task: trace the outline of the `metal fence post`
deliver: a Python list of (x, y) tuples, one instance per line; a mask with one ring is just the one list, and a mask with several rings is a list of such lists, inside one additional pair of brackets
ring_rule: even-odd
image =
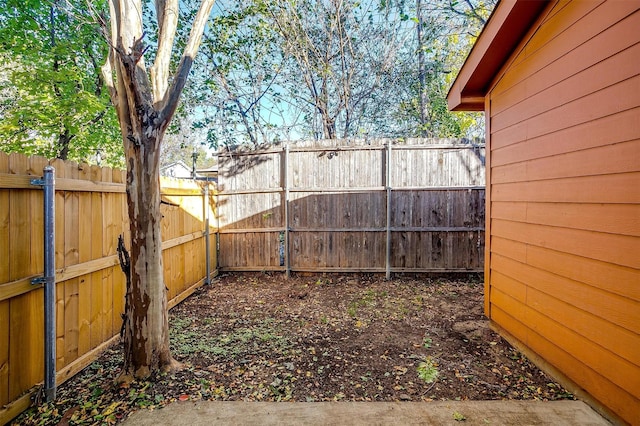
[(54, 401), (56, 394), (56, 318), (55, 305), (56, 303), (55, 262), (55, 169), (51, 166), (46, 166), (43, 171), (44, 175), (44, 233), (45, 237), (44, 246), (44, 266), (45, 286), (44, 290), (45, 308), (45, 395), (46, 401)]
[(206, 264), (206, 274), (205, 283), (206, 285), (210, 284), (210, 240), (209, 217), (209, 183), (210, 182), (206, 181), (204, 187), (203, 200), (204, 218), (205, 226)]
[(33, 280), (34, 284), (44, 284), (44, 313), (45, 317), (44, 332), (45, 347), (44, 360), (44, 393), (45, 401), (50, 402), (56, 398), (56, 314), (55, 307), (56, 301), (55, 260), (55, 170), (51, 165), (43, 168), (43, 179), (35, 179), (31, 181), (32, 184), (42, 186), (44, 199), (43, 205), (44, 221), (44, 276)]

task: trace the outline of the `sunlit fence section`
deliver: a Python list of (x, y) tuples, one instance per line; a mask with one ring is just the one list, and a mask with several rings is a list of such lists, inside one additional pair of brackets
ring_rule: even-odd
[[(50, 164), (55, 168), (56, 368), (59, 383), (84, 367), (107, 345), (119, 335), (124, 307), (125, 278), (118, 261), (117, 250), (118, 236), (129, 234), (124, 171), (56, 160), (50, 162), (44, 158), (0, 153), (0, 423), (6, 422), (29, 405), (29, 390), (43, 379), (44, 359), (44, 317), (42, 284), (32, 283), (44, 270), (43, 190), (31, 181), (42, 176), (43, 168)], [(163, 263), (169, 298), (174, 304), (183, 299), (204, 282), (206, 277), (205, 216), (213, 213), (213, 189), (208, 200), (204, 198), (203, 183), (181, 180), (162, 179), (162, 211)], [(216, 265), (215, 237), (211, 237), (210, 264)]]

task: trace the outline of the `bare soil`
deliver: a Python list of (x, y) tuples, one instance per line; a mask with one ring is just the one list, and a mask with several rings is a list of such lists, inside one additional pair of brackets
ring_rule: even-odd
[(397, 277), (390, 281), (376, 275), (330, 275), (296, 276), (286, 279), (279, 273), (245, 273), (219, 276), (210, 286), (204, 287), (170, 312), (172, 352), (186, 368), (176, 373), (156, 376), (149, 381), (117, 386), (113, 382), (122, 364), (121, 347), (115, 347), (59, 389), (57, 402), (30, 409), (16, 421), (23, 424), (72, 424), (117, 423), (139, 408), (157, 408), (176, 400), (313, 401), (401, 401), (527, 399), (553, 400), (573, 397), (488, 327), (488, 322), (483, 315), (483, 285), (476, 275), (463, 279), (436, 279)]

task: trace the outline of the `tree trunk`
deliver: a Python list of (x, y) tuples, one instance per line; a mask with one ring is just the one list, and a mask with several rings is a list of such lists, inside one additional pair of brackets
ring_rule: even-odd
[(418, 53), (417, 51), (418, 67), (419, 95), (419, 108), (420, 126), (419, 133), (421, 137), (426, 137), (428, 134), (427, 128), (428, 116), (428, 105), (429, 101), (426, 80), (426, 66), (425, 61), (423, 33), (422, 34), (424, 22), (422, 12), (422, 0), (416, 0), (417, 26), (417, 33)]
[(63, 132), (59, 133), (58, 140), (56, 145), (57, 149), (56, 158), (63, 160), (68, 160), (70, 142), (74, 135), (70, 135), (69, 129), (65, 128)]
[(127, 169), (127, 193), (128, 211), (130, 220), (131, 248), (130, 287), (128, 296), (124, 330), (125, 352), (125, 360), (124, 377), (146, 378), (154, 370), (168, 371), (176, 365), (171, 356), (169, 348), (167, 294), (163, 278), (162, 247), (160, 227), (160, 187), (159, 176), (160, 140), (162, 136), (156, 128), (150, 127), (142, 130), (143, 135), (154, 135), (138, 144), (128, 141), (126, 153)]

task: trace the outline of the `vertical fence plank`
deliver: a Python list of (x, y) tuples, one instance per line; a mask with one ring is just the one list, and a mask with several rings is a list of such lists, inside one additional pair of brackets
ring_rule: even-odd
[[(119, 266), (113, 267), (112, 292), (112, 301), (111, 320), (112, 328), (111, 335), (117, 334), (120, 330), (122, 322), (121, 314), (124, 313), (124, 307), (126, 286), (124, 273)], [(118, 235), (123, 235), (126, 241), (129, 234), (128, 218), (126, 196), (124, 193), (113, 194), (116, 201), (114, 205), (113, 216), (112, 220), (114, 221), (116, 228), (116, 242)], [(122, 170), (114, 170), (112, 177), (112, 182), (124, 184), (126, 179), (126, 173)]]
[[(44, 220), (43, 205), (44, 199), (42, 190), (33, 190), (29, 192), (30, 204), (30, 210), (27, 215), (30, 219), (31, 233), (30, 231), (31, 245), (30, 250), (31, 254), (30, 259), (30, 274), (42, 274), (44, 270)], [(48, 160), (43, 157), (29, 157), (29, 168), (28, 172), (36, 178), (42, 177), (44, 167), (48, 165)]]
[(10, 312), (10, 303), (9, 299), (4, 301), (0, 302), (0, 407), (10, 402), (9, 395), (9, 345), (10, 341), (9, 336)]
[[(79, 278), (74, 278), (64, 282), (65, 294), (65, 313), (65, 363), (67, 364), (78, 358), (79, 332)], [(64, 215), (65, 223), (65, 233), (64, 266), (68, 267), (79, 263), (79, 246), (80, 242), (79, 225), (79, 193), (72, 191), (66, 191), (64, 203), (65, 211)], [(78, 165), (74, 163), (69, 163), (65, 165), (65, 174), (67, 178), (78, 179), (79, 174)]]
[[(9, 300), (0, 302), (0, 406), (4, 405), (10, 402), (9, 395), (9, 330), (10, 314), (9, 309), (10, 304)], [(10, 238), (10, 206), (9, 202), (10, 198), (10, 189), (0, 189), (0, 284), (9, 282), (10, 278), (9, 250)], [(9, 173), (9, 157), (4, 153), (0, 152), (0, 173)]]
[[(187, 282), (185, 257), (189, 257), (186, 245), (182, 245), (173, 248), (173, 261), (172, 268), (174, 271), (174, 275), (175, 283)], [(174, 207), (171, 224), (174, 229), (175, 235), (184, 235), (188, 232), (185, 226), (185, 221), (186, 219), (184, 214), (179, 214)]]
[[(56, 369), (59, 370), (65, 366), (65, 343), (65, 283), (56, 283)], [(55, 256), (56, 268), (64, 267), (65, 255), (65, 192), (61, 191), (56, 191), (55, 196)], [(60, 160), (52, 160), (51, 165), (55, 168), (56, 179), (66, 177), (66, 165), (64, 161)]]
[[(91, 299), (92, 277), (90, 273), (79, 278), (78, 289), (78, 322), (79, 326), (78, 335), (78, 356), (85, 354), (91, 349), (91, 331), (90, 327), (91, 323)], [(92, 259), (92, 250), (91, 243), (93, 239), (92, 230), (92, 194), (89, 192), (80, 192), (78, 200), (78, 217), (79, 235), (78, 258), (80, 263), (86, 262)], [(79, 180), (91, 181), (91, 166), (82, 163), (79, 167)]]
[(13, 400), (36, 383), (43, 379), (44, 361), (44, 313), (42, 302), (44, 296), (41, 288), (10, 299), (10, 305), (9, 358), (10, 362), (9, 383), (9, 399)]
[[(102, 307), (102, 271), (92, 272), (89, 280), (91, 300), (90, 307), (90, 348), (93, 349), (102, 343), (103, 334)], [(102, 258), (103, 220), (104, 209), (103, 204), (104, 194), (96, 192), (90, 194), (91, 198), (91, 259), (96, 260)], [(99, 182), (102, 180), (102, 169), (98, 166), (91, 166), (90, 175), (92, 181)]]
[[(30, 190), (21, 189), (11, 190), (9, 196), (9, 207), (10, 211), (9, 216), (10, 225), (9, 234), (9, 262), (10, 280), (13, 281), (28, 276), (30, 272), (30, 255), (31, 229), (28, 214), (30, 210)], [(16, 154), (9, 155), (9, 168), (11, 173), (18, 174), (26, 174), (27, 170), (27, 158)]]
[[(33, 296), (39, 292), (33, 291), (10, 299), (9, 316), (9, 399), (12, 400), (33, 384), (37, 375), (36, 371), (39, 365), (43, 365), (43, 354), (36, 349), (43, 348), (43, 334), (38, 332), (38, 318), (42, 319), (43, 308)], [(31, 246), (31, 228), (29, 219), (30, 207), (30, 190), (11, 190), (9, 204), (9, 240), (10, 244), (9, 255), (9, 262), (10, 280), (14, 280), (29, 276), (31, 272), (30, 256)], [(23, 175), (28, 174), (28, 158), (17, 154), (10, 154), (9, 159), (9, 172)], [(44, 329), (41, 321), (39, 329)]]
[[(110, 193), (103, 193), (103, 228), (102, 255), (105, 257), (116, 254), (116, 246), (117, 234), (116, 225), (113, 220), (114, 211), (117, 207), (117, 195)], [(101, 291), (102, 342), (112, 336), (113, 312), (113, 294), (112, 290), (113, 282), (112, 277), (114, 268), (107, 268), (102, 271), (102, 278), (100, 287)], [(102, 168), (102, 182), (113, 182), (113, 170), (106, 168)]]

